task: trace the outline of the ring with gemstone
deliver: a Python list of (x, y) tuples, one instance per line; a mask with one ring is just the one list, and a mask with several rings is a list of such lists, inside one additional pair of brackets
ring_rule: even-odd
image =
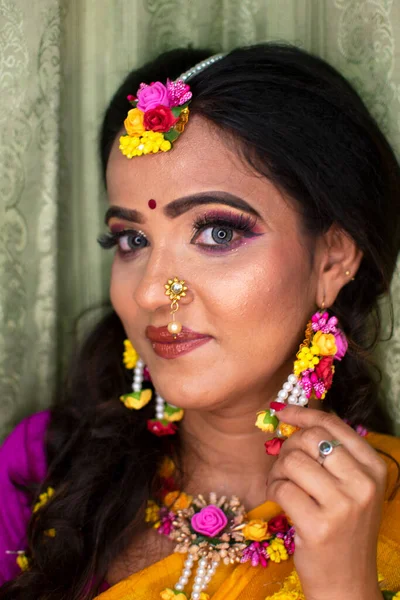
[(340, 441), (336, 440), (329, 441), (327, 440), (321, 440), (323, 441), (319, 442), (318, 447), (319, 455), (318, 462), (322, 465), (326, 457), (330, 455), (333, 451), (335, 447), (342, 445)]

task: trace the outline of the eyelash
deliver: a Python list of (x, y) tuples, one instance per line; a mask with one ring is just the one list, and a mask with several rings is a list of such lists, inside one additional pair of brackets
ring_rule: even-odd
[[(258, 218), (242, 214), (218, 215), (210, 215), (206, 215), (196, 220), (193, 226), (193, 236), (191, 242), (192, 244), (199, 237), (202, 232), (210, 228), (220, 227), (224, 227), (242, 235), (245, 238), (250, 238), (259, 235), (253, 231)], [(136, 230), (124, 230), (116, 232), (108, 232), (99, 236), (98, 241), (99, 245), (104, 249), (110, 249), (116, 246), (121, 238), (129, 236), (136, 238), (141, 238), (147, 242), (147, 238), (143, 232)], [(223, 243), (214, 245), (206, 244), (197, 244), (211, 251), (223, 251), (232, 247), (231, 243), (224, 244)], [(122, 255), (127, 255), (147, 246), (143, 246), (129, 251), (119, 249)]]

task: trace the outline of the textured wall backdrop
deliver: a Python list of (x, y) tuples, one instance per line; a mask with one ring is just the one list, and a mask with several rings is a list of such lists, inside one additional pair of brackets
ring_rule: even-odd
[[(267, 40), (283, 40), (295, 43), (318, 54), (340, 69), (355, 84), (399, 153), (400, 144), (400, 3), (392, 0), (177, 0), (39, 0), (0, 0), (0, 383), (0, 436), (25, 414), (48, 406), (67, 358), (78, 315), (88, 311), (81, 321), (81, 329), (98, 316), (98, 311), (89, 310), (107, 300), (108, 260), (96, 245), (96, 238), (102, 227), (104, 199), (96, 157), (98, 128), (107, 102), (120, 80), (128, 70), (166, 49), (189, 44), (226, 50), (238, 45)], [(378, 355), (385, 370), (384, 387), (400, 434), (400, 279), (398, 271), (393, 284), (395, 303), (395, 330), (392, 341), (381, 344)]]

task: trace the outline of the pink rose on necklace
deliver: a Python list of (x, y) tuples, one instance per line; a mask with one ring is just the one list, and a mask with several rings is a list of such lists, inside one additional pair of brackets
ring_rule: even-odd
[(194, 514), (191, 520), (191, 526), (196, 532), (206, 536), (207, 537), (215, 537), (226, 527), (228, 520), (224, 512), (218, 507), (214, 505), (210, 505), (203, 508), (197, 513)]
[(160, 105), (168, 107), (170, 106), (169, 96), (166, 87), (160, 82), (154, 82), (149, 85), (141, 83), (137, 95), (138, 101), (137, 108), (144, 112), (148, 111), (155, 108)]

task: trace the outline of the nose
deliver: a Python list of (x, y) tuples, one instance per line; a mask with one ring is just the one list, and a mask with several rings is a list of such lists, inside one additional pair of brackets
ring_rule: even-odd
[[(165, 261), (161, 261), (157, 264), (154, 260), (153, 264), (148, 264), (147, 268), (135, 289), (134, 298), (137, 305), (145, 311), (151, 313), (164, 309), (165, 313), (168, 313), (174, 297), (171, 293), (179, 296), (178, 302), (180, 307), (190, 304), (193, 299), (193, 292), (191, 288), (190, 283), (185, 277), (182, 267), (174, 269), (171, 261), (168, 267), (168, 272), (165, 266)], [(178, 291), (180, 286), (175, 284), (174, 279), (178, 279), (178, 283), (183, 281), (187, 289), (182, 291), (183, 295)]]

